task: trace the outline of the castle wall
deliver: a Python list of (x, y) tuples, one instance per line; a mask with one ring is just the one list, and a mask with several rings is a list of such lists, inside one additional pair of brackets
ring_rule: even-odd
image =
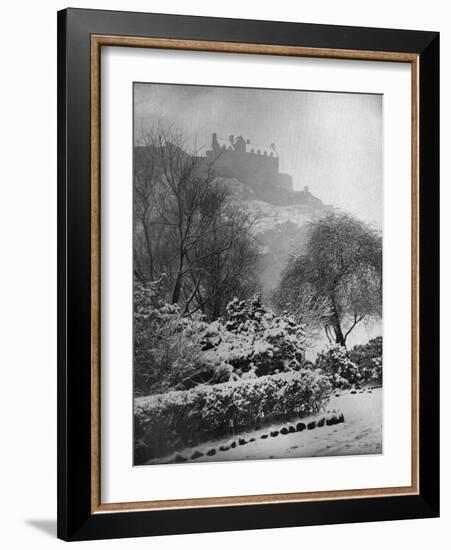
[(292, 177), (288, 174), (283, 173), (279, 173), (278, 176), (277, 182), (277, 186), (280, 187), (285, 190), (289, 191), (293, 191), (293, 186)]
[(323, 209), (322, 201), (313, 196), (306, 187), (301, 191), (294, 191), (292, 178), (289, 174), (279, 173), (279, 162), (274, 143), (268, 148), (259, 149), (257, 145), (252, 145), (249, 140), (245, 141), (241, 135), (235, 138), (232, 134), (227, 141), (223, 138), (218, 138), (216, 133), (213, 133), (212, 138), (211, 150), (207, 151), (204, 160), (213, 165), (213, 169), (216, 175), (227, 178), (235, 178), (254, 189), (259, 199), (275, 205), (304, 205), (309, 209)]
[(207, 151), (207, 157), (210, 162), (214, 162), (214, 170), (220, 175), (224, 177), (236, 178), (244, 183), (254, 186), (278, 185), (279, 177), (279, 160), (277, 156), (264, 155), (255, 153), (242, 152), (234, 150), (221, 149), (218, 151)]

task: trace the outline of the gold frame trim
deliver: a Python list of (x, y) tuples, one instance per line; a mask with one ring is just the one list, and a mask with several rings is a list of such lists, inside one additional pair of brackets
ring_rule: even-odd
[[(298, 502), (350, 498), (381, 497), (419, 494), (419, 194), (419, 58), (417, 54), (317, 48), (239, 43), (100, 35), (91, 35), (91, 42), (91, 513), (95, 513), (182, 508)], [(329, 491), (199, 498), (137, 502), (101, 503), (100, 479), (100, 182), (100, 55), (102, 46), (132, 47), (200, 51), (325, 58), (411, 63), (411, 83), (412, 103), (411, 110), (412, 134), (411, 138), (412, 186), (411, 202), (412, 222), (412, 386), (411, 392), (412, 410), (412, 477), (410, 486)]]

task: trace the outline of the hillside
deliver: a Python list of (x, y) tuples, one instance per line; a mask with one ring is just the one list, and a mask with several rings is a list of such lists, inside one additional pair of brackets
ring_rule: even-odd
[(330, 206), (325, 206), (321, 201), (308, 192), (310, 198), (307, 204), (294, 204), (287, 206), (282, 206), (268, 202), (261, 198), (267, 194), (255, 187), (251, 187), (234, 178), (216, 178), (222, 185), (226, 185), (231, 192), (233, 198), (240, 206), (250, 212), (253, 220), (253, 233), (260, 246), (261, 255), (260, 262), (261, 275), (260, 279), (264, 292), (270, 292), (277, 286), (284, 266), (289, 255), (301, 249), (306, 237), (306, 224), (314, 218), (322, 215), (330, 210)]

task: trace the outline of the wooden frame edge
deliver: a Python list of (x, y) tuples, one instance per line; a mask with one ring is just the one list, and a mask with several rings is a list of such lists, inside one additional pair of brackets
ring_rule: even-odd
[(322, 501), (329, 501), (345, 499), (380, 498), (398, 496), (415, 496), (419, 493), (410, 486), (404, 487), (391, 487), (379, 489), (368, 489), (346, 490), (272, 494), (197, 498), (134, 502), (126, 502), (99, 504), (93, 513), (128, 512), (133, 511), (162, 510), (213, 507), (257, 505)]
[[(155, 38), (147, 38), (92, 34), (91, 39), (91, 93), (90, 97), (91, 113), (91, 327), (91, 514), (101, 513), (195, 508), (224, 506), (336, 500), (344, 498), (351, 499), (419, 495), (419, 275), (419, 69), (419, 54), (336, 49), (224, 42)], [(412, 408), (412, 479), (411, 486), (276, 494), (215, 497), (101, 504), (100, 486), (100, 192), (100, 54), (101, 46), (143, 47), (148, 48), (271, 55), (409, 63), (411, 67), (411, 169), (412, 191), (411, 195), (412, 221)]]
[(395, 52), (391, 52), (364, 50), (353, 50), (322, 48), (315, 48), (299, 46), (290, 46), (244, 43), (198, 40), (135, 37), (108, 35), (100, 35), (92, 34), (91, 39), (91, 46), (95, 48), (102, 46), (141, 47), (159, 49), (184, 50), (230, 53), (241, 53), (265, 55), (342, 59), (402, 62), (414, 62), (418, 54)]

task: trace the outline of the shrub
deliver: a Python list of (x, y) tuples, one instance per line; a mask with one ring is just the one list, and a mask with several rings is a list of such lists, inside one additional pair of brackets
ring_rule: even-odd
[(367, 344), (361, 345), (357, 345), (349, 351), (349, 358), (358, 366), (363, 382), (382, 383), (382, 360), (383, 342), (382, 335), (371, 340)]
[(177, 305), (166, 304), (161, 297), (162, 280), (148, 283), (135, 282), (134, 295), (135, 308), (134, 315), (134, 359), (135, 395), (139, 396), (162, 392), (170, 389), (185, 390), (200, 384), (212, 384), (267, 375), (300, 369), (306, 366), (304, 355), (308, 340), (303, 325), (298, 324), (290, 314), (282, 317), (276, 315), (262, 304), (260, 297), (256, 296), (249, 300), (232, 300), (227, 307), (227, 320), (219, 319), (210, 323), (205, 322), (205, 317), (199, 313), (184, 318)]
[(230, 433), (232, 427), (237, 431), (245, 429), (252, 429), (263, 423), (282, 419), (286, 420), (296, 415), (304, 416), (317, 412), (324, 406), (329, 397), (331, 386), (327, 377), (309, 369), (296, 372), (286, 373), (218, 384), (210, 386), (202, 385), (187, 391), (175, 391), (135, 399), (134, 409), (135, 419), (135, 441), (141, 450), (144, 445), (149, 451), (148, 457), (161, 456), (183, 446), (194, 445), (204, 441)]
[(285, 371), (298, 370), (304, 365), (305, 351), (308, 341), (304, 327), (296, 322), (293, 316), (287, 315), (280, 317), (263, 305), (259, 296), (255, 296), (249, 300), (242, 300), (234, 299), (227, 306), (227, 318), (225, 322), (218, 321), (210, 326), (209, 337), (209, 343), (206, 347), (211, 350), (210, 356), (215, 360), (232, 366), (235, 377), (243, 377), (263, 376)]
[(329, 378), (333, 388), (343, 388), (361, 381), (361, 376), (358, 368), (349, 358), (346, 348), (337, 344), (333, 344), (318, 355), (315, 366)]
[(134, 282), (134, 383), (135, 395), (146, 395), (171, 389), (188, 389), (200, 383), (214, 383), (226, 381), (230, 378), (232, 369), (227, 365), (210, 362), (203, 354), (203, 333), (208, 325), (203, 320), (201, 315), (186, 318), (182, 316), (178, 306), (165, 303), (160, 296), (161, 281), (145, 283)]

